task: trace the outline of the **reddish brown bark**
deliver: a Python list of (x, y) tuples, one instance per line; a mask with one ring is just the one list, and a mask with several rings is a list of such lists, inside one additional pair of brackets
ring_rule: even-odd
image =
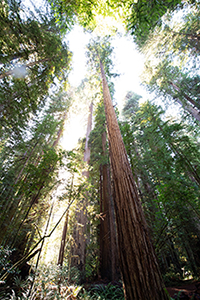
[(169, 299), (164, 287), (154, 250), (149, 235), (147, 226), (139, 197), (137, 191), (122, 138), (115, 113), (111, 98), (102, 63), (100, 63), (103, 86), (103, 92), (108, 132), (110, 157), (111, 159), (113, 182), (115, 196), (114, 198), (115, 210), (118, 233), (118, 238), (120, 265), (123, 280), (125, 288), (125, 298), (128, 300), (138, 299), (136, 300), (164, 300)]
[[(119, 268), (116, 237), (116, 232), (113, 208), (112, 207), (112, 199), (111, 184), (109, 167), (108, 163), (101, 166), (102, 193), (100, 212), (101, 212), (100, 227), (100, 270), (102, 278), (106, 278), (110, 280), (118, 280), (120, 276), (119, 273)], [(102, 155), (105, 156), (106, 154), (106, 132), (103, 132), (102, 137), (102, 146), (103, 150)]]

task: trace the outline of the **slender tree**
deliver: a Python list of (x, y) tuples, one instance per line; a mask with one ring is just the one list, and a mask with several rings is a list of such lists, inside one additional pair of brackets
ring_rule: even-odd
[(186, 5), (187, 9), (185, 13), (182, 14), (178, 22), (174, 21), (174, 16), (169, 14), (164, 17), (165, 26), (157, 26), (154, 31), (149, 34), (144, 44), (140, 48), (145, 57), (145, 67), (142, 76), (142, 81), (150, 92), (155, 92), (157, 97), (163, 100), (164, 104), (171, 104), (172, 99), (182, 106), (181, 111), (184, 119), (189, 112), (197, 123), (200, 121), (200, 115), (199, 111), (200, 107), (199, 98), (199, 80), (200, 80), (198, 72), (199, 64), (198, 60), (199, 54), (199, 38), (198, 34), (199, 30), (199, 12), (198, 5)]
[[(86, 251), (86, 247), (88, 242), (87, 239), (87, 207), (89, 200), (89, 194), (87, 190), (86, 193), (80, 203), (78, 203), (77, 207), (76, 222), (73, 235), (74, 243), (72, 247), (72, 260), (71, 262), (72, 266), (78, 267), (78, 269), (80, 272), (80, 277), (81, 275), (80, 281), (83, 282), (85, 278)], [(90, 156), (90, 150), (88, 142), (89, 142), (89, 137), (92, 127), (92, 121), (93, 103), (91, 103), (89, 109), (88, 121), (87, 126), (85, 146), (84, 155), (84, 159), (83, 159), (86, 164), (87, 169), (82, 172), (82, 174), (88, 181), (89, 175), (89, 171), (88, 171)]]
[(171, 62), (167, 60), (163, 60), (162, 62), (158, 64), (155, 68), (150, 65), (151, 63), (147, 63), (143, 73), (143, 81), (147, 86), (148, 90), (152, 92), (153, 91), (166, 102), (167, 99), (172, 99), (183, 107), (184, 110), (189, 112), (195, 120), (200, 121), (200, 117), (199, 90), (198, 85), (199, 81), (199, 77), (198, 75), (190, 77), (182, 72), (178, 67), (171, 66)]
[[(69, 217), (69, 210), (67, 210), (65, 217), (63, 228), (61, 240), (59, 252), (58, 261), (57, 263), (60, 268), (62, 268), (63, 264), (65, 251), (66, 241), (67, 232)], [(72, 180), (70, 189), (69, 194), (68, 204), (69, 203), (71, 202), (71, 200), (73, 185), (74, 175), (72, 175)]]

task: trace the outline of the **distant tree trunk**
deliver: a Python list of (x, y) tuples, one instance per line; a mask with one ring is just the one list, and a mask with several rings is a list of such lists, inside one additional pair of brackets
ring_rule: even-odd
[(69, 211), (67, 211), (64, 224), (63, 229), (61, 242), (60, 247), (58, 261), (57, 265), (58, 264), (62, 269), (64, 257), (64, 253), (66, 242), (66, 238), (68, 223)]
[(181, 100), (180, 99), (176, 99), (177, 102), (191, 114), (196, 120), (200, 122), (200, 111), (195, 108), (192, 106), (188, 104), (183, 104)]
[[(53, 201), (50, 208), (49, 214), (46, 225), (44, 233), (44, 236), (46, 236), (49, 225), (53, 210), (54, 205), (54, 201)], [(43, 241), (42, 241), (40, 249), (37, 250), (39, 251), (35, 267), (35, 270), (37, 270), (39, 263), (40, 259), (44, 244), (45, 240), (44, 238)], [(35, 281), (35, 277), (36, 271), (33, 276), (33, 280), (32, 280), (28, 294), (28, 297), (30, 297)], [(68, 212), (67, 213), (68, 215)]]
[(73, 236), (74, 244), (72, 245), (71, 252), (71, 267), (77, 267), (80, 272), (80, 283), (84, 282), (85, 276), (85, 272), (86, 252), (86, 235), (85, 237), (86, 231), (86, 212), (85, 210), (82, 206), (81, 209), (76, 211), (76, 224), (74, 229)]
[(14, 184), (18, 184), (17, 183), (21, 176), (26, 166), (34, 151), (39, 141), (37, 141), (32, 149), (25, 162), (16, 179), (15, 180)]
[(186, 94), (176, 85), (172, 82), (169, 83), (173, 86), (173, 88), (183, 95), (187, 101), (191, 103), (193, 105), (198, 108), (200, 108), (198, 104), (199, 103), (197, 103), (190, 97)]
[[(101, 278), (106, 278), (110, 280), (118, 280), (120, 276), (118, 269), (119, 269), (118, 255), (117, 251), (116, 232), (114, 216), (114, 212), (112, 208), (112, 199), (111, 184), (109, 166), (108, 164), (103, 164), (101, 167), (102, 189), (101, 206), (100, 210), (101, 214), (100, 225), (100, 268)], [(104, 131), (102, 135), (102, 145), (103, 151), (102, 155), (105, 156), (106, 154), (106, 132)]]
[[(87, 207), (88, 199), (87, 199), (89, 195), (87, 194), (85, 198), (78, 205), (76, 220), (77, 221), (76, 228), (74, 228), (73, 238), (74, 240), (74, 244), (72, 247), (71, 252), (71, 266), (73, 267), (74, 266), (79, 268), (80, 274), (81, 280), (80, 278), (80, 283), (84, 282), (85, 276), (85, 271), (86, 253), (87, 237), (86, 239), (87, 219)], [(90, 156), (90, 149), (88, 144), (89, 140), (89, 136), (92, 128), (92, 121), (93, 103), (91, 103), (89, 108), (89, 112), (87, 128), (86, 137), (84, 156), (84, 160), (87, 164), (88, 165), (89, 164)], [(86, 177), (88, 180), (89, 176), (89, 173), (88, 169), (82, 172), (82, 175)]]
[(111, 160), (112, 171), (114, 190), (115, 195), (114, 199), (116, 218), (118, 233), (118, 238), (120, 266), (125, 289), (125, 298), (128, 300), (165, 300), (170, 298), (164, 288), (164, 286), (153, 247), (149, 235), (147, 226), (139, 197), (138, 196), (135, 184), (122, 138), (113, 106), (103, 67), (102, 63), (100, 62), (103, 87), (103, 92), (106, 117), (108, 132), (110, 156)]
[[(54, 167), (50, 167), (42, 171), (47, 174), (45, 174), (45, 176), (41, 182), (38, 186), (38, 190), (37, 191), (30, 199), (28, 198), (24, 200), (24, 205), (21, 205), (21, 209), (18, 207), (21, 200), (21, 197), (16, 197), (19, 199), (15, 199), (14, 203), (11, 201), (7, 201), (9, 204), (7, 211), (6, 217), (8, 224), (9, 224), (7, 229), (2, 231), (1, 230), (2, 234), (0, 234), (0, 242), (3, 242), (2, 241), (5, 236), (7, 237), (7, 241), (11, 242), (12, 238), (13, 240), (12, 246), (16, 246), (15, 242), (16, 243), (18, 235), (21, 230), (24, 223), (27, 220), (30, 213), (34, 205), (39, 201), (41, 194), (42, 191), (45, 186), (45, 177), (48, 177), (49, 173), (52, 171)], [(14, 184), (18, 184), (17, 183), (19, 180), (35, 149), (39, 142), (37, 141), (32, 149), (25, 162), (16, 179), (15, 180)], [(61, 137), (62, 132), (62, 128), (67, 116), (67, 112), (65, 112), (63, 118), (61, 127), (58, 131), (56, 140), (53, 143), (53, 147), (55, 148), (58, 144)], [(38, 161), (35, 163), (36, 167), (38, 163), (41, 158), (41, 154), (38, 158)], [(4, 222), (0, 224), (0, 225), (3, 229), (4, 223)], [(7, 234), (7, 231), (10, 231), (11, 236)], [(13, 232), (15, 233), (13, 238)], [(2, 221), (4, 220), (2, 217)], [(43, 150), (42, 153), (43, 155)], [(6, 242), (5, 240), (4, 243)]]
[[(91, 103), (89, 108), (89, 112), (87, 128), (86, 137), (85, 147), (84, 156), (84, 162), (88, 162), (86, 163), (89, 164), (90, 158), (90, 150), (88, 142), (89, 144), (89, 136), (91, 132), (92, 128), (92, 119), (93, 107), (93, 103)], [(89, 176), (89, 172), (87, 170), (87, 173), (84, 173), (82, 174), (88, 178)]]
[[(173, 88), (183, 95), (185, 98), (186, 100), (187, 98), (187, 102), (185, 105), (181, 100), (180, 98), (176, 99), (176, 101), (190, 113), (196, 120), (200, 122), (200, 116), (199, 105), (191, 98), (180, 90), (180, 88), (172, 82), (169, 82), (169, 84), (171, 84)], [(193, 105), (195, 106), (195, 108), (192, 106)], [(190, 105), (191, 103), (192, 105)]]
[(63, 133), (64, 124), (67, 118), (67, 111), (65, 111), (64, 115), (63, 115), (61, 127), (59, 129), (57, 133), (57, 137), (55, 141), (53, 143), (53, 148), (55, 148), (58, 144)]

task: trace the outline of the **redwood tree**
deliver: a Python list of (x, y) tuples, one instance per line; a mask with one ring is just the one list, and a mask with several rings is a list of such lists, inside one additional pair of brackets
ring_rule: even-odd
[(110, 167), (108, 151), (107, 139), (105, 121), (105, 113), (104, 109), (103, 98), (98, 104), (95, 113), (95, 126), (93, 130), (90, 135), (91, 157), (90, 164), (92, 168), (92, 179), (96, 178), (97, 185), (99, 192), (100, 215), (99, 220), (100, 220), (99, 229), (99, 237), (100, 263), (99, 267), (100, 275), (102, 279), (106, 279), (112, 281), (118, 281), (119, 277), (120, 277), (119, 270), (118, 254), (116, 238), (116, 225), (114, 215), (113, 195), (112, 194)]
[(116, 218), (118, 233), (118, 238), (120, 261), (120, 266), (125, 289), (125, 298), (130, 300), (135, 299), (169, 299), (164, 287), (154, 250), (150, 237), (139, 197), (137, 191), (122, 138), (110, 94), (103, 66), (100, 60), (101, 73), (103, 88), (103, 93), (108, 133), (110, 155), (114, 189), (115, 194), (114, 201)]

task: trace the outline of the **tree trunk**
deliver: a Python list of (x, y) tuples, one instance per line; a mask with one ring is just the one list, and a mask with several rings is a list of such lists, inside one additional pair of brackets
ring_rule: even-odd
[[(51, 218), (53, 210), (54, 205), (54, 201), (53, 201), (50, 208), (49, 214), (46, 225), (44, 233), (44, 236), (46, 236), (49, 225)], [(39, 264), (40, 258), (43, 248), (45, 240), (46, 239), (43, 239), (41, 245), (40, 249), (38, 249), (38, 255), (35, 267), (35, 272), (37, 269)], [(33, 276), (33, 280), (32, 280), (28, 294), (28, 298), (30, 297), (35, 281), (36, 275), (35, 277), (36, 273), (36, 271)], [(68, 215), (68, 210), (67, 213)], [(29, 250), (30, 252), (30, 249)]]
[(60, 249), (59, 253), (58, 262), (57, 264), (62, 268), (63, 265), (64, 253), (66, 241), (66, 237), (67, 231), (68, 221), (69, 211), (67, 211), (64, 224), (63, 229), (62, 237), (61, 242)]
[(199, 123), (200, 121), (200, 111), (188, 104), (186, 104), (184, 105), (180, 99), (176, 99), (177, 102), (191, 114)]
[[(88, 163), (86, 164), (89, 164), (90, 158), (90, 149), (88, 144), (89, 142), (89, 136), (91, 132), (92, 128), (92, 119), (93, 107), (93, 103), (91, 103), (89, 109), (89, 113), (87, 126), (86, 139), (85, 146), (84, 157), (84, 161)], [(85, 175), (88, 179), (89, 173), (85, 174), (86, 173), (82, 174)]]
[[(118, 269), (119, 268), (116, 238), (116, 230), (115, 226), (114, 213), (112, 207), (112, 201), (111, 184), (109, 168), (109, 164), (105, 164), (101, 166), (102, 188), (102, 203), (100, 213), (101, 211), (100, 228), (100, 237), (101, 235), (100, 244), (100, 270), (102, 278), (106, 278), (112, 281), (114, 280), (118, 280), (120, 276)], [(103, 151), (102, 153), (104, 157), (106, 154), (106, 132), (104, 131), (102, 135), (102, 145)]]
[[(71, 250), (72, 254), (71, 259), (71, 266), (74, 267), (72, 266), (78, 267), (78, 268), (80, 272), (80, 283), (82, 283), (85, 279), (85, 271), (86, 253), (87, 237), (86, 239), (87, 219), (87, 204), (89, 195), (87, 191), (85, 198), (78, 204), (78, 206), (76, 219), (77, 221), (76, 228), (74, 228), (73, 238), (74, 240), (74, 245), (73, 245)], [(88, 165), (89, 164), (90, 156), (90, 149), (88, 144), (89, 140), (89, 136), (92, 128), (92, 121), (93, 103), (90, 104), (89, 111), (88, 122), (87, 127), (86, 138), (84, 156), (84, 160), (87, 164)], [(89, 173), (88, 168), (87, 170), (83, 170), (82, 175), (86, 177), (88, 180), (89, 176)]]
[(198, 104), (190, 97), (182, 91), (181, 90), (179, 87), (172, 82), (169, 83), (173, 86), (173, 88), (183, 95), (187, 100), (189, 102), (196, 107), (199, 108)]
[(61, 125), (57, 133), (57, 137), (56, 139), (53, 143), (53, 148), (55, 148), (58, 144), (63, 133), (64, 125), (65, 122), (67, 118), (67, 112), (66, 110), (63, 116)]
[(120, 266), (125, 289), (125, 299), (130, 300), (138, 299), (136, 300), (161, 300), (170, 299), (166, 292), (164, 286), (155, 254), (149, 235), (147, 226), (139, 197), (138, 196), (135, 184), (122, 138), (113, 106), (103, 67), (102, 63), (100, 62), (103, 87), (103, 93), (108, 133), (110, 154), (112, 170), (113, 182), (115, 196), (114, 201), (118, 234), (118, 238)]
[[(180, 99), (176, 99), (176, 101), (190, 113), (196, 120), (200, 122), (200, 111), (197, 109), (198, 107), (197, 103), (191, 98), (181, 91), (179, 87), (174, 84), (173, 82), (169, 82), (169, 84), (171, 84), (175, 90), (176, 90), (180, 93), (182, 93), (182, 95), (186, 98), (189, 103), (184, 104)], [(195, 107), (195, 108), (192, 106), (193, 104)], [(192, 105), (188, 104), (191, 103)]]

